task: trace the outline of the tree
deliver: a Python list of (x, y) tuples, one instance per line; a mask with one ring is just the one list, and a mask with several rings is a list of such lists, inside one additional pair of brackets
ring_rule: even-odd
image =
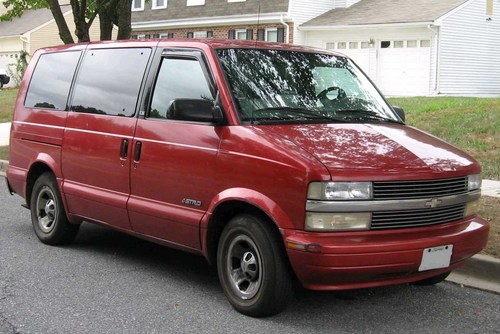
[[(70, 0), (75, 24), (76, 28), (75, 33), (78, 42), (86, 42), (90, 41), (89, 30), (97, 16), (99, 16), (100, 22), (100, 40), (110, 40), (112, 37), (113, 25), (119, 26), (118, 39), (126, 39), (130, 38), (131, 30), (131, 12), (132, 0)], [(65, 20), (58, 0), (4, 0), (3, 5), (8, 9), (7, 13), (0, 15), (0, 21), (12, 20), (12, 18), (21, 16), (25, 10), (47, 8), (51, 11), (58, 28), (60, 37), (64, 44), (70, 44), (75, 42)]]

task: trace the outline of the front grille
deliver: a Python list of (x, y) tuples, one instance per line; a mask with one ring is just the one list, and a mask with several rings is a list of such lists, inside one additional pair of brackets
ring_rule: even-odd
[(400, 211), (387, 211), (373, 212), (371, 230), (384, 229), (404, 228), (411, 227), (417, 227), (448, 223), (454, 221), (464, 218), (465, 204), (461, 204), (457, 205), (430, 209), (406, 210)]
[(375, 200), (409, 199), (432, 198), (463, 194), (468, 191), (468, 177), (461, 177), (459, 178), (429, 180), (382, 182), (373, 182), (373, 195)]

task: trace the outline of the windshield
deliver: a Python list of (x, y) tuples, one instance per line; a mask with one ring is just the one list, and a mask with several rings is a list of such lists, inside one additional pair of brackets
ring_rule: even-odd
[(231, 48), (217, 50), (220, 62), (231, 90), (241, 120), (255, 122), (261, 124), (270, 123), (301, 122), (401, 122), (362, 72), (347, 58), (328, 54), (310, 53), (295, 51), (260, 49)]

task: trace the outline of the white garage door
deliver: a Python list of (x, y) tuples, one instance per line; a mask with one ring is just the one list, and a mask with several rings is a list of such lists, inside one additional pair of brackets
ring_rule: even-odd
[(426, 95), (430, 92), (430, 40), (400, 40), (398, 41), (383, 41), (379, 44), (377, 64), (377, 85), (385, 95), (413, 96)]
[(369, 65), (370, 65), (369, 42), (353, 41), (342, 41), (340, 42), (336, 42), (326, 43), (326, 48), (336, 51), (340, 53), (344, 54), (354, 60), (359, 67), (366, 73), (370, 73), (369, 70), (370, 70)]

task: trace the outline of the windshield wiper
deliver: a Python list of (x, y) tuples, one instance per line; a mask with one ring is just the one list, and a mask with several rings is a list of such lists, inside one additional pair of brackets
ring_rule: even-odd
[[(400, 124), (403, 124), (399, 121), (384, 117), (375, 112), (371, 110), (361, 109), (341, 109), (343, 110), (338, 110), (335, 112), (344, 113), (356, 114), (360, 115), (365, 116), (370, 119), (366, 119), (368, 120), (372, 120), (388, 122)], [(363, 120), (365, 119), (360, 119)]]
[(312, 112), (308, 109), (303, 108), (291, 107), (270, 107), (268, 108), (264, 108), (255, 110), (254, 113), (270, 112), (279, 111), (277, 112), (282, 111), (290, 113), (303, 115), (308, 117), (317, 118), (324, 118), (324, 116), (316, 114), (317, 113)]

